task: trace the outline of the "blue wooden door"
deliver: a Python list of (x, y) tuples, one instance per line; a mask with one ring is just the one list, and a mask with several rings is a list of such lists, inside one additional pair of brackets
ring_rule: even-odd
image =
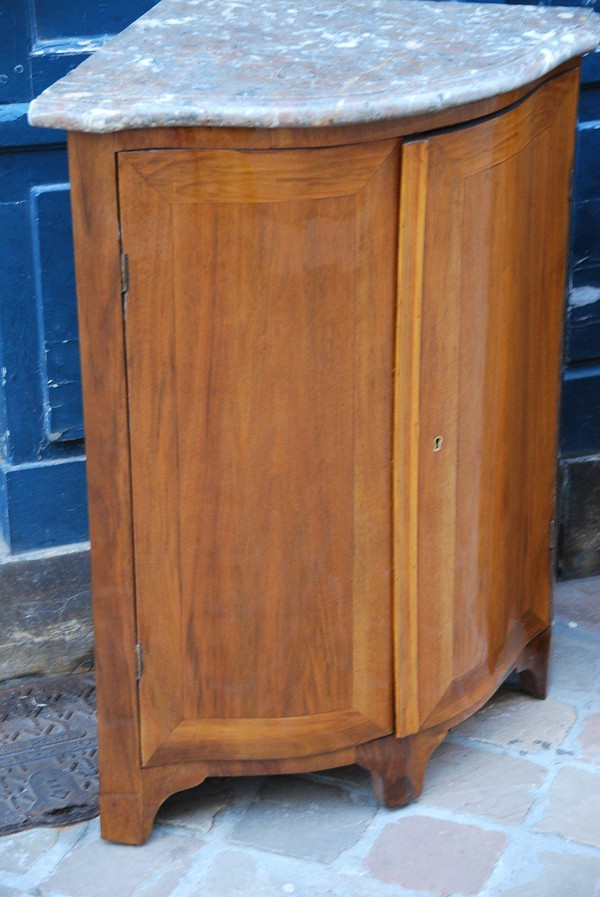
[[(568, 295), (562, 411), (559, 524), (559, 572), (565, 577), (600, 573), (600, 53), (596, 51), (584, 59), (576, 146), (569, 290)], [(600, 0), (593, 4), (600, 12)]]
[(0, 0), (0, 263), (0, 551), (16, 553), (81, 542), (87, 539), (85, 468), (67, 161), (64, 133), (29, 128), (25, 119), (29, 100), (75, 66), (104, 41), (155, 4), (153, 0)]

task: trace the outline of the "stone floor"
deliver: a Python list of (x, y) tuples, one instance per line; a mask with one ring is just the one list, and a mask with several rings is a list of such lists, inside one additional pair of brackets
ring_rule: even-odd
[(0, 897), (265, 897), (468, 897), (598, 897), (600, 893), (600, 582), (599, 578), (557, 586), (554, 661), (549, 699), (542, 703), (506, 687), (475, 716), (454, 729), (430, 760), (423, 797), (409, 807), (397, 810), (380, 809), (373, 799), (367, 774), (354, 767), (316, 775), (213, 781), (164, 806), (150, 840), (140, 849), (101, 842), (97, 820), (58, 829), (37, 829), (0, 839)]

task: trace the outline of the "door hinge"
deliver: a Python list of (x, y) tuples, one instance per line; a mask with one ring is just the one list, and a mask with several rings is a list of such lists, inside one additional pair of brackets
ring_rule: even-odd
[(128, 255), (124, 253), (121, 253), (121, 291), (123, 296), (125, 296), (129, 289), (129, 268)]
[(136, 643), (135, 649), (136, 653), (136, 681), (139, 681), (141, 678), (143, 670), (143, 660), (142, 647), (140, 643)]
[(550, 521), (549, 540), (549, 547), (551, 551), (555, 549), (556, 531), (556, 521), (554, 518)]

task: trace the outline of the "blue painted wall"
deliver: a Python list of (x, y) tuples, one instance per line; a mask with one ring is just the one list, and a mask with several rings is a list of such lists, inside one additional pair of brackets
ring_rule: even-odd
[[(111, 34), (117, 32), (151, 6), (155, 0), (0, 0), (0, 339), (0, 551), (17, 552), (65, 545), (87, 539), (85, 471), (67, 170), (64, 134), (28, 128), (25, 116), (30, 99), (85, 58)], [(562, 419), (561, 448), (564, 458), (600, 454), (600, 53), (585, 59), (578, 129)], [(594, 6), (600, 11), (600, 1), (561, 0), (556, 5)]]
[(27, 104), (38, 93), (75, 66), (104, 41), (151, 7), (155, 0), (0, 0), (0, 329), (0, 551), (16, 553), (84, 541), (88, 537), (79, 360), (65, 134), (30, 128), (26, 121)]
[[(600, 453), (600, 55), (597, 51), (584, 61), (576, 149), (576, 160), (573, 199), (570, 287), (568, 300), (562, 416), (561, 449), (563, 458)], [(600, 1), (595, 7), (600, 10)]]

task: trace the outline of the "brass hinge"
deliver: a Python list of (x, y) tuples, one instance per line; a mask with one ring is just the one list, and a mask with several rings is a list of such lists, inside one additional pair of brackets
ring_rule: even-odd
[(140, 643), (136, 643), (135, 649), (136, 653), (136, 681), (139, 681), (141, 678), (143, 670), (143, 662), (142, 647)]
[(121, 253), (121, 291), (124, 297), (127, 292), (128, 292), (129, 288), (129, 266), (128, 257), (126, 253)]

